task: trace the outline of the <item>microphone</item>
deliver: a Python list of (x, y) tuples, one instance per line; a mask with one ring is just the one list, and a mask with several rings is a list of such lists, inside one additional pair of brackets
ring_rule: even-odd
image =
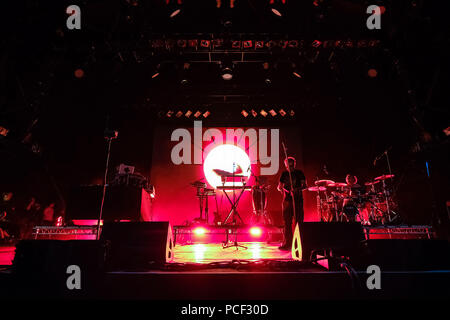
[(385, 155), (387, 155), (388, 151), (392, 149), (392, 146), (389, 147), (385, 150), (384, 150), (382, 154), (378, 156), (374, 159), (373, 165), (376, 166), (377, 161), (378, 161)]

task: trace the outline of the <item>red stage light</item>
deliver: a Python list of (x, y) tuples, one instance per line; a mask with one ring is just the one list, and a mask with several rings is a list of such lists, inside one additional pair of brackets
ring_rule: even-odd
[(193, 231), (196, 235), (200, 236), (205, 234), (206, 233), (206, 229), (202, 227), (198, 227), (193, 230)]
[(84, 76), (84, 72), (83, 69), (76, 69), (74, 72), (75, 77), (78, 78), (82, 78)]
[(312, 43), (312, 46), (317, 48), (318, 47), (322, 44), (322, 42), (318, 40), (314, 40)]
[(251, 227), (249, 231), (252, 236), (257, 237), (258, 237), (262, 235), (262, 229), (258, 227)]
[(247, 40), (243, 42), (243, 44), (244, 48), (251, 48), (253, 45), (251, 40)]
[(372, 68), (368, 70), (368, 73), (369, 77), (374, 78), (377, 76), (377, 70)]

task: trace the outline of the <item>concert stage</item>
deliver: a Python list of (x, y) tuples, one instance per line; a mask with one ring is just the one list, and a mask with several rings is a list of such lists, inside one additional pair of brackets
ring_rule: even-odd
[[(303, 1), (269, 0), (254, 1), (238, 0), (106, 0), (84, 1), (21, 0), (0, 2), (9, 28), (0, 51), (0, 299), (135, 300), (153, 301), (157, 306), (147, 306), (144, 315), (158, 318), (156, 309), (170, 303), (160, 318), (181, 320), (197, 313), (181, 313), (175, 299), (190, 307), (203, 301), (235, 301), (252, 306), (251, 300), (290, 301), (291, 317), (283, 317), (272, 309), (267, 319), (298, 319), (312, 314), (326, 318), (321, 312), (327, 308), (342, 317), (362, 300), (450, 299), (450, 112), (450, 63), (448, 46), (447, 13), (439, 1), (390, 1), (318, 0)], [(326, 302), (307, 309), (299, 306), (299, 300), (347, 300), (351, 307), (340, 313)], [(391, 312), (373, 302), (359, 317)], [(54, 304), (46, 302), (36, 309), (21, 305), (37, 314), (52, 313)], [(89, 315), (87, 308), (66, 308), (66, 313), (78, 309)]]
[[(448, 263), (448, 246), (444, 243), (418, 235), (418, 230), (427, 231), (427, 226), (378, 229), (376, 233), (386, 235), (384, 239), (361, 241), (362, 247), (366, 245), (376, 253), (373, 260), (361, 261), (365, 252), (346, 261), (347, 268), (337, 265), (330, 256), (325, 265), (322, 261), (294, 261), (291, 251), (279, 251), (280, 242), (252, 241), (237, 242), (241, 247), (225, 247), (219, 240), (209, 242), (187, 238), (179, 233), (177, 242), (173, 247), (173, 256), (164, 264), (112, 269), (104, 266), (104, 261), (95, 260), (92, 249), (101, 242), (94, 240), (50, 241), (45, 253), (38, 257), (39, 249), (35, 246), (34, 261), (28, 258), (23, 270), (17, 271), (12, 265), (15, 247), (11, 245), (4, 245), (0, 250), (0, 262), (3, 266), (0, 275), (0, 281), (8, 297), (87, 299), (98, 298), (104, 299), (199, 300), (266, 300), (327, 299), (335, 300), (348, 299), (397, 299), (412, 298), (441, 299), (449, 296), (450, 270)], [(62, 268), (71, 261), (78, 261), (88, 280), (83, 281), (83, 290), (75, 292), (65, 288), (66, 275), (58, 267)], [(369, 275), (365, 267), (373, 262), (381, 266), (382, 290), (369, 290), (366, 284)], [(399, 234), (412, 233), (407, 237), (392, 239), (395, 230)], [(186, 232), (186, 227), (175, 228), (177, 233)], [(44, 243), (49, 240), (29, 240), (33, 243)], [(66, 244), (64, 252), (58, 249), (61, 243)], [(218, 228), (214, 234), (220, 234), (225, 228)], [(243, 238), (250, 236), (242, 231), (239, 236)], [(431, 254), (445, 259), (430, 259)], [(82, 249), (83, 254), (76, 250), (79, 244)], [(374, 233), (368, 227), (365, 234)], [(22, 250), (21, 254), (34, 255)]]

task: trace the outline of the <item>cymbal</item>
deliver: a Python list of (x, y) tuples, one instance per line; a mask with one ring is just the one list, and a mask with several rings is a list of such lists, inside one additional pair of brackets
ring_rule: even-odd
[(322, 191), (326, 191), (326, 188), (321, 186), (317, 186), (313, 187), (310, 187), (306, 189), (309, 191), (315, 191), (313, 192)]
[(377, 180), (375, 181), (379, 180), (384, 180), (389, 179), (394, 177), (394, 174), (389, 174), (391, 175), (383, 175), (378, 177), (373, 180)]
[(190, 184), (190, 185), (194, 187), (202, 188), (206, 187), (206, 183), (200, 181), (196, 181)]
[(347, 187), (347, 184), (345, 183), (336, 182), (333, 184), (328, 186), (333, 187)]
[(330, 185), (335, 183), (334, 181), (330, 180), (317, 180), (316, 182), (315, 180), (315, 185), (318, 186), (330, 186)]
[(374, 185), (380, 182), (379, 180), (375, 180), (377, 181), (370, 182), (366, 182), (365, 185), (368, 186)]

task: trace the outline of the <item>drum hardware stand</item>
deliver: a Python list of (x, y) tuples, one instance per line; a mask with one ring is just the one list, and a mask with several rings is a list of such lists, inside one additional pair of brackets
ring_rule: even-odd
[(107, 177), (108, 173), (110, 156), (111, 150), (111, 146), (112, 140), (117, 139), (118, 135), (118, 131), (110, 130), (106, 129), (104, 135), (108, 143), (108, 148), (106, 162), (104, 180), (103, 186), (102, 199), (100, 209), (100, 211), (97, 223), (97, 229), (96, 236), (98, 241), (100, 237), (100, 226), (103, 213), (104, 202), (105, 198), (107, 183)]
[[(389, 204), (389, 200), (390, 196), (387, 191), (385, 181), (383, 178), (382, 183), (384, 198), (386, 202), (386, 211), (387, 217), (389, 222), (391, 222), (398, 218), (398, 214), (392, 210), (391, 209)], [(386, 156), (387, 165), (388, 167), (389, 175), (392, 175), (391, 165), (390, 164), (388, 152), (392, 149), (392, 146), (390, 146), (380, 155), (374, 160), (374, 165), (375, 167), (377, 161), (381, 159), (384, 156)], [(391, 217), (391, 213), (395, 214), (393, 215), (395, 216)]]

